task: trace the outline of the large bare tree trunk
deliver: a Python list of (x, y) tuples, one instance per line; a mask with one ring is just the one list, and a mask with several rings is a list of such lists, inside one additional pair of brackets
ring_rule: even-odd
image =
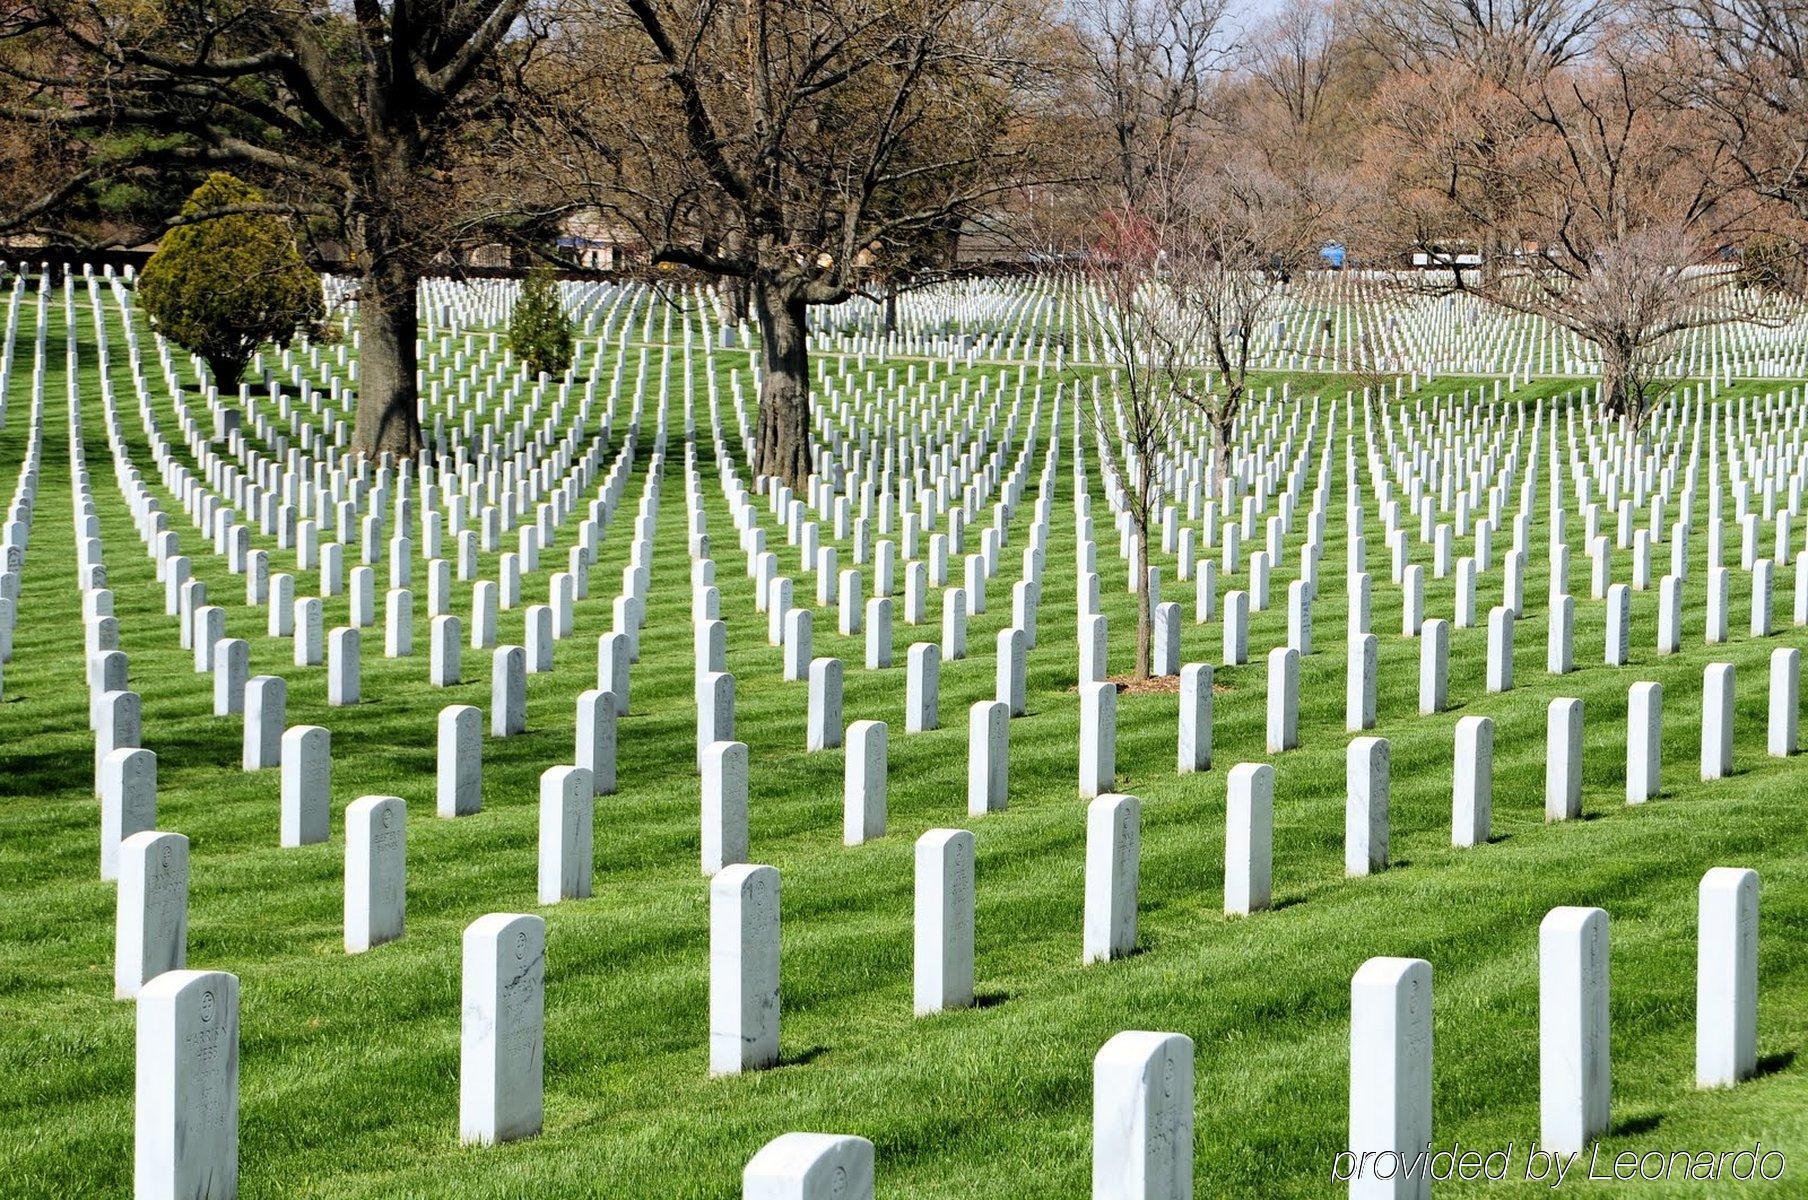
[(418, 318), (413, 278), (384, 278), (367, 276), (360, 284), (358, 323), (360, 332), (358, 397), (351, 449), (369, 459), (387, 454), (405, 458), (416, 456), (424, 445), (417, 410), (417, 348)]
[(761, 397), (754, 472), (773, 477), (799, 494), (805, 491), (811, 471), (809, 372), (806, 343), (806, 307), (801, 295), (766, 283), (755, 283), (753, 297), (760, 326), (762, 342)]

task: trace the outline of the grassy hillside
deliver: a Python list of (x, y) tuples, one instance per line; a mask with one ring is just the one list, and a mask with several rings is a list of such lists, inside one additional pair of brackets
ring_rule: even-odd
[[(1301, 749), (1276, 756), (1275, 910), (1242, 920), (1221, 916), (1225, 771), (1263, 754), (1264, 651), (1285, 639), (1284, 585), (1298, 566), (1297, 540), (1251, 633), (1251, 666), (1219, 668), (1214, 770), (1177, 776), (1175, 697), (1126, 694), (1118, 703), (1120, 788), (1143, 799), (1139, 953), (1106, 966), (1079, 962), (1086, 807), (1076, 793), (1075, 546), (1069, 449), (1064, 444), (1026, 716), (1010, 724), (1010, 810), (972, 821), (965, 814), (966, 706), (993, 693), (993, 651), (1031, 515), (1026, 499), (965, 661), (943, 664), (940, 731), (903, 734), (905, 647), (940, 634), (896, 619), (894, 669), (861, 670), (861, 645), (818, 614), (815, 649), (847, 664), (845, 718), (892, 722), (888, 836), (856, 849), (841, 846), (841, 751), (804, 754), (805, 684), (782, 682), (704, 442), (699, 457), (737, 691), (736, 735), (752, 747), (751, 854), (783, 877), (783, 1066), (730, 1080), (707, 1079), (707, 888), (700, 871), (679, 381), (632, 715), (620, 722), (620, 793), (597, 801), (595, 897), (534, 909), (538, 777), (571, 760), (574, 698), (592, 683), (649, 456), (643, 452), (554, 674), (529, 677), (527, 735), (484, 742), (484, 812), (451, 822), (433, 816), (435, 720), (444, 704), (489, 705), (489, 654), (466, 651), (462, 686), (427, 687), (424, 565), (417, 564), (415, 657), (384, 660), (380, 630), (366, 631), (362, 706), (327, 709), (324, 668), (299, 668), (167, 493), (158, 494), (232, 636), (250, 639), (252, 672), (288, 678), (288, 722), (327, 724), (333, 735), (333, 836), (326, 845), (278, 848), (278, 773), (239, 770), (241, 720), (212, 717), (210, 680), (195, 674), (111, 472), (91, 330), (80, 344), (81, 427), (132, 686), (144, 696), (144, 744), (159, 754), (159, 825), (192, 839), (189, 965), (233, 971), (242, 979), (241, 1195), (275, 1197), (733, 1197), (752, 1152), (788, 1129), (860, 1133), (877, 1143), (880, 1196), (945, 1200), (1085, 1197), (1090, 1184), (1091, 1056), (1120, 1029), (1178, 1030), (1196, 1040), (1196, 1195), (1320, 1198), (1346, 1134), (1349, 977), (1371, 955), (1419, 955), (1434, 964), (1435, 1137), (1486, 1152), (1514, 1144), (1514, 1179), (1538, 1130), (1537, 926), (1552, 905), (1601, 905), (1612, 915), (1614, 1129), (1605, 1150), (1736, 1149), (1759, 1141), (1807, 1167), (1808, 1077), (1797, 1059), (1808, 1025), (1808, 766), (1764, 757), (1766, 657), (1805, 638), (1788, 624), (1788, 572), (1779, 572), (1777, 637), (1746, 640), (1743, 581), (1735, 578), (1731, 645), (1702, 646), (1706, 537), (1696, 532), (1684, 654), (1656, 656), (1656, 590), (1634, 594), (1632, 664), (1600, 666), (1604, 619), (1575, 544), (1577, 674), (1546, 676), (1543, 481), (1512, 694), (1483, 694), (1485, 629), (1453, 630), (1449, 712), (1417, 716), (1418, 641), (1403, 638), (1371, 496), (1369, 542), (1381, 653), (1378, 733), (1392, 739), (1392, 870), (1364, 880), (1343, 879), (1345, 601), (1341, 424), (1312, 654), (1302, 668)], [(114, 886), (101, 882), (74, 560), (62, 305), (51, 316), (43, 472), (0, 733), (0, 1189), (15, 1197), (120, 1197), (132, 1186), (133, 1007), (111, 999)], [(548, 921), (545, 1134), (486, 1150), (457, 1146), (460, 931), (492, 911), (541, 911)], [(1762, 875), (1760, 1078), (1729, 1093), (1693, 1089), (1695, 887), (1706, 869), (1749, 866)], [(943, 825), (977, 830), (977, 1008), (925, 1020), (911, 1017), (912, 840)], [(369, 793), (409, 802), (407, 936), (351, 958), (341, 948), (344, 805)], [(1476, 712), (1495, 718), (1494, 842), (1472, 851), (1449, 847), (1452, 727)], [(1545, 705), (1557, 695), (1585, 701), (1585, 820), (1547, 827), (1542, 810)], [(1665, 685), (1664, 793), (1638, 809), (1623, 804), (1627, 687), (1651, 678)], [(1698, 783), (1701, 669), (1714, 660), (1738, 665), (1735, 776)], [(1127, 668), (1134, 610), (1107, 517), (1099, 516), (1099, 556), (1115, 671)], [(0, 433), (0, 485), (11, 491), (27, 437), (29, 354)], [(1183, 604), (1183, 661), (1219, 661), (1221, 626), (1194, 626), (1192, 590), (1170, 571), (1165, 596)], [(1667, 1183), (1633, 1189), (1649, 1196), (1740, 1194), (1734, 1186)], [(1428, 613), (1449, 617), (1453, 591), (1427, 570)], [(129, 415), (126, 446), (155, 487), (143, 432)], [(1505, 530), (1480, 605), (1498, 603)], [(502, 613), (501, 641), (520, 643), (524, 609)], [(1480, 1183), (1440, 1185), (1440, 1195), (1513, 1194)], [(545, 571), (526, 579), (524, 604), (546, 599)], [(343, 595), (326, 601), (328, 629), (348, 621)], [(457, 583), (452, 611), (468, 616), (471, 585)], [(118, 337), (113, 382), (129, 406)], [(261, 536), (276, 571), (295, 560)], [(803, 580), (781, 536), (781, 569)]]

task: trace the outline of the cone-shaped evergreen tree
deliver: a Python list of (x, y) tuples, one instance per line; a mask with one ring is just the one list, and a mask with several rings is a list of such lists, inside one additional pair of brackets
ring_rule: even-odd
[(556, 277), (549, 266), (542, 264), (530, 270), (513, 310), (510, 326), (510, 340), (515, 354), (526, 366), (530, 374), (556, 376), (563, 374), (570, 364), (573, 353), (573, 336), (570, 322), (561, 305)]

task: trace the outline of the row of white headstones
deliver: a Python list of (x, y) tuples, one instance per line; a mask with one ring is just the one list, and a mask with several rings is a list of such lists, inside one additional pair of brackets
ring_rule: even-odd
[[(392, 589), (389, 599), (389, 633), (385, 647), (392, 653), (405, 652), (411, 645), (409, 609), (400, 602), (410, 601), (410, 597), (400, 594), (406, 589)], [(354, 575), (353, 596), (354, 626), (373, 619), (374, 605), (374, 572), (355, 570)], [(1472, 622), (1474, 605), (1472, 595), (1475, 558), (1467, 564), (1460, 560), (1456, 564), (1460, 588), (1459, 592), (1457, 622), (1460, 627)], [(1268, 559), (1276, 557), (1274, 552), (1260, 552), (1251, 561), (1253, 607), (1257, 612), (1266, 606), (1266, 579), (1269, 568)], [(1409, 634), (1416, 624), (1423, 602), (1411, 603), (1411, 594), (1422, 588), (1422, 570), (1415, 570), (1413, 566), (1401, 567), (1402, 583), (1409, 591), (1406, 619)], [(303, 619), (299, 624), (304, 633), (299, 640), (298, 653), (306, 661), (318, 661), (320, 637), (310, 636), (317, 628), (319, 622), (309, 619), (311, 605), (303, 609)], [(495, 623), (488, 616), (489, 602), (493, 589), (478, 589), (473, 620), (473, 642), (480, 645), (488, 644), (482, 631)], [(505, 607), (519, 590), (515, 577), (520, 568), (518, 559), (505, 558), (500, 582)], [(931, 538), (930, 577), (939, 584), (945, 574), (946, 539)], [(1768, 570), (1768, 566), (1755, 558), (1754, 543), (1755, 513), (1742, 518), (1747, 533), (1743, 555), (1754, 571), (1762, 573)], [(1640, 553), (1635, 562), (1635, 587), (1648, 581), (1649, 542), (1640, 530), (1634, 541)], [(399, 575), (405, 581), (408, 572), (406, 555), (397, 552), (406, 549), (406, 539), (398, 536), (391, 544), (391, 579), (395, 583)], [(536, 664), (543, 662), (550, 646), (542, 631), (547, 614), (536, 613), (537, 619), (530, 626), (530, 640), (539, 633), (540, 647), (530, 647), (531, 656)], [(326, 557), (333, 561), (323, 564), (323, 591), (331, 595), (343, 585), (337, 563), (340, 556), (329, 553)], [(1433, 570), (1441, 574), (1448, 568), (1449, 526), (1440, 526), (1436, 533), (1437, 554)], [(921, 609), (921, 587), (915, 586), (917, 577), (912, 572), (907, 578), (906, 606), (908, 620)], [(1391, 527), (1397, 515), (1391, 509), (1387, 513), (1391, 530), (1389, 540), (1394, 547), (1396, 566), (1404, 557), (1404, 537), (1403, 532)], [(562, 599), (568, 604), (566, 585), (554, 589), (554, 624), (560, 633), (568, 623), (568, 614), (557, 612)], [(1180, 573), (1184, 580), (1191, 572), (1189, 548), (1185, 545), (1192, 530), (1181, 530)], [(1487, 548), (1491, 531), (1477, 526), (1478, 558), (1485, 570), (1489, 555)], [(1225, 555), (1229, 569), (1234, 570), (1237, 556), (1235, 535), (1227, 531)], [(1211, 588), (1201, 587), (1199, 591), (1201, 616), (1209, 616), (1213, 594)], [(286, 604), (274, 605), (271, 624), (278, 625), (286, 623), (290, 618)], [(819, 595), (825, 591), (826, 578), (832, 575), (833, 553), (825, 556), (831, 568), (825, 571), (819, 567)], [(262, 570), (268, 569), (263, 564), (254, 562), (251, 568), (253, 590), (259, 589)], [(212, 638), (204, 634), (200, 638), (199, 653), (204, 661), (211, 651)], [(881, 561), (875, 582), (880, 583), (891, 574), (885, 555), (880, 555)], [(1778, 543), (1787, 543), (1787, 512), (1779, 518)], [(1606, 556), (1604, 552), (1596, 552), (1597, 582), (1605, 572)], [(843, 614), (844, 629), (858, 622), (857, 608)], [(1715, 626), (1724, 627), (1724, 610), (1717, 617), (1710, 612), (1710, 637)], [(312, 549), (305, 537), (298, 558), (305, 562), (311, 557)], [(537, 551), (537, 544), (524, 540), (524, 558), (531, 558)], [(855, 552), (857, 562), (866, 546), (857, 529)], [(470, 573), (465, 564), (476, 557), (472, 554), (461, 554), (461, 576)], [(1279, 518), (1270, 518), (1270, 546), (1274, 544), (1277, 533), (1275, 526)], [(423, 523), (427, 528), (427, 541), (437, 541), (432, 535), (432, 522), (424, 514)], [(1352, 560), (1361, 557), (1361, 543), (1352, 540)], [(1239, 615), (1233, 597), (1227, 598), (1227, 606), (1233, 618)], [(373, 539), (366, 538), (365, 549), (366, 558), (374, 556)], [(1710, 610), (1715, 609), (1714, 598), (1723, 595), (1723, 586), (1714, 590), (1710, 598)], [(1627, 511), (1624, 503), (1621, 507), (1622, 539), (1626, 524)], [(1686, 535), (1676, 543), (1675, 551), (1686, 550)], [(1509, 592), (1514, 581), (1514, 563), (1509, 563)], [(448, 574), (442, 563), (434, 572), (437, 578)], [(1757, 597), (1768, 599), (1768, 586), (1757, 590)], [(1205, 526), (1207, 541), (1211, 538), (1213, 523), (1208, 520)], [(1718, 524), (1717, 520), (1710, 529), (1710, 541), (1718, 541), (1714, 537)], [(1240, 640), (1227, 631), (1227, 644), (1235, 644)], [(1808, 593), (1801, 588), (1798, 580), (1798, 604)], [(1172, 534), (1174, 526), (1171, 521), (1164, 527), (1164, 534)], [(1590, 542), (1599, 551), (1600, 538), (1590, 537)], [(1673, 553), (1673, 558), (1682, 558), (1686, 572), (1686, 554)], [(279, 576), (275, 588), (280, 592), (286, 591)], [(1245, 525), (1250, 524), (1248, 502), (1245, 506)], [(288, 526), (279, 523), (279, 541)], [(1352, 508), (1352, 523), (1358, 519), (1359, 512)], [(908, 549), (911, 531), (906, 528), (906, 545)], [(1615, 609), (1622, 607), (1626, 599), (1622, 595)], [(180, 607), (182, 601), (178, 595), (172, 602)], [(978, 603), (983, 605), (983, 592), (977, 596)], [(523, 532), (537, 537), (539, 530)], [(831, 591), (827, 597), (831, 604), (835, 600)], [(441, 586), (438, 590), (443, 594), (450, 588)], [(236, 556), (236, 544), (228, 550)], [(378, 518), (366, 517), (367, 525)], [(1458, 526), (1462, 524), (1462, 515), (1459, 510)], [(333, 552), (337, 547), (330, 545), (326, 549)], [(216, 524), (220, 523), (220, 514), (216, 513)], [(1302, 579), (1310, 582), (1309, 576), (1302, 575)], [(1590, 508), (1590, 525), (1594, 524)], [(1640, 562), (1647, 564), (1642, 570), (1639, 566)], [(1757, 605), (1767, 611), (1768, 605)], [(1171, 663), (1167, 668), (1170, 673), (1173, 669)], [(1231, 625), (1241, 623), (1233, 619)], [(1231, 661), (1241, 661), (1236, 656)]]
[[(380, 809), (371, 813), (372, 819), (380, 820), (383, 819), (383, 814)], [(687, 470), (695, 470), (691, 463), (687, 463)], [(570, 772), (573, 770), (582, 770), (582, 768), (565, 768)], [(1092, 692), (1092, 696), (1101, 696), (1101, 692)], [(1206, 689), (1206, 696), (1210, 696), (1210, 689)], [(1100, 701), (1089, 701), (1095, 705)], [(1048, 519), (1043, 514), (1043, 522)], [(1249, 764), (1249, 766), (1257, 766), (1257, 764)], [(1050, 466), (1052, 466), (1052, 459), (1050, 459)], [(696, 553), (693, 548), (691, 553)], [(571, 775), (565, 778), (570, 779)], [(993, 703), (998, 703), (998, 701), (993, 701)], [(1083, 752), (1083, 757), (1085, 757), (1085, 752)], [(1134, 907), (1132, 907), (1132, 911), (1134, 911)]]
[[(120, 959), (136, 958), (132, 971), (154, 980), (169, 972), (156, 971), (158, 957), (173, 957), (179, 965), (185, 940), (180, 931), (185, 922), (186, 842), (179, 834), (148, 831), (121, 838), (113, 835), (104, 840), (117, 845), (122, 865), (121, 911), (138, 910), (121, 918), (122, 939), (139, 943)], [(348, 912), (347, 949), (361, 949), (400, 932), (401, 896), (402, 807), (396, 798), (367, 797), (350, 807), (348, 817)], [(127, 763), (155, 765), (148, 751), (120, 749), (102, 755), (112, 768), (103, 773), (102, 789), (116, 796), (107, 825), (109, 834), (127, 833), (123, 814), (148, 807), (119, 802), (118, 792), (143, 789), (145, 775), (138, 773), (135, 789)], [(281, 680), (262, 678), (248, 682), (253, 696), (248, 699), (247, 762), (267, 754), (268, 731), (281, 707)], [(310, 745), (319, 749), (314, 765), (304, 761), (285, 773), (285, 791), (290, 790), (292, 775), (311, 783), (324, 784), (324, 730), (305, 727), (293, 730), (283, 740), (305, 756)], [(234, 671), (233, 639), (215, 640), (218, 659), (202, 658), (208, 627), (197, 624), (194, 640), (197, 651), (197, 668), (215, 671), (216, 693), (237, 691), (231, 682), (243, 675)], [(159, 512), (123, 456), (116, 460), (121, 483), (144, 530), (151, 525), (149, 541), (165, 532), (161, 523), (152, 520)], [(77, 468), (77, 527), (90, 569), (98, 565), (98, 529), (85, 473)], [(117, 742), (127, 735), (127, 695), (104, 690), (101, 743)], [(564, 782), (579, 782), (587, 802), (590, 772), (581, 767), (559, 769), (551, 775)], [(97, 587), (90, 608), (93, 625), (110, 620), (109, 605)], [(116, 417), (109, 410), (109, 431), (118, 457), (123, 452)], [(211, 1009), (219, 992), (207, 990), (201, 1004)], [(553, 873), (567, 877), (573, 874), (568, 861)], [(656, 464), (649, 477), (654, 496), (659, 472)], [(79, 446), (79, 431), (72, 417), (72, 446)], [(104, 582), (104, 572), (89, 575), (89, 582)], [(196, 513), (197, 524), (204, 528), (208, 522), (204, 513)], [(286, 812), (285, 830), (299, 822)], [(183, 580), (191, 595), (198, 584)], [(205, 610), (191, 601), (189, 607), (197, 613)], [(142, 998), (146, 987), (140, 982), (136, 987)], [(619, 639), (624, 635), (612, 633), (604, 640)], [(154, 426), (147, 420), (147, 433), (154, 435)], [(504, 648), (519, 657), (520, 648)], [(686, 465), (694, 475), (694, 459)], [(643, 519), (651, 517), (643, 505)], [(583, 891), (588, 892), (587, 870)]]
[[(1477, 298), (1412, 295), (1410, 289), (1376, 287), (1372, 276), (1341, 273), (1318, 280), (1323, 286), (1284, 296), (1253, 328), (1250, 363), (1256, 371), (1392, 371), (1425, 375), (1504, 375), (1518, 381), (1551, 376), (1588, 377), (1599, 372), (1599, 352), (1571, 333), (1537, 317), (1510, 312)], [(943, 356), (954, 348), (983, 358), (1031, 360), (1058, 350), (1077, 363), (1111, 363), (1120, 339), (1105, 335), (1116, 319), (1095, 288), (1076, 275), (952, 282), (911, 291), (897, 298), (895, 329), (884, 332), (880, 302), (864, 297), (812, 311), (813, 338), (822, 349), (840, 352), (888, 351), (894, 355)], [(1665, 377), (1730, 381), (1736, 378), (1801, 379), (1808, 371), (1807, 315), (1799, 308), (1784, 323), (1744, 323), (1685, 331), (1666, 348)]]
[[(718, 1003), (712, 1003), (712, 1017), (726, 1015), (729, 1020), (712, 1020), (712, 1064), (721, 1070), (739, 1070), (749, 1066), (769, 1065), (776, 1060), (777, 1004), (776, 873), (769, 868), (729, 868), (712, 888), (712, 895), (719, 897), (712, 919), (712, 947), (723, 909), (730, 909), (739, 932), (732, 950), (742, 966), (734, 981), (739, 985), (729, 999), (728, 1013), (717, 1013)], [(1087, 933), (1089, 958), (1107, 958), (1126, 951), (1134, 942), (1134, 877), (1135, 801), (1130, 797), (1107, 796), (1095, 803), (1092, 817), (1095, 829), (1102, 831), (1089, 846)], [(938, 910), (943, 926), (939, 938), (933, 928), (926, 939), (920, 929), (920, 948), (925, 939), (929, 945), (930, 979), (919, 978), (919, 1003), (932, 1012), (939, 1005), (931, 990), (954, 980), (955, 994), (950, 999), (959, 1002), (962, 990), (971, 998), (970, 926), (971, 877), (971, 833), (948, 829), (927, 834), (919, 850), (919, 861), (940, 859), (943, 893)], [(1352, 762), (1357, 760), (1356, 751), (1370, 751), (1367, 786), (1352, 784), (1352, 812), (1357, 811), (1356, 798), (1361, 796), (1372, 811), (1385, 812), (1385, 743), (1380, 739), (1361, 739), (1353, 749)], [(1254, 785), (1271, 802), (1272, 778), (1265, 764), (1246, 764), (1233, 772), (1233, 795)], [(562, 791), (562, 785), (576, 785), (574, 795), (581, 796), (586, 790), (581, 773), (567, 767), (550, 772), (542, 787)], [(475, 1140), (518, 1135), (519, 1126), (497, 1117), (495, 1127), (475, 1134)], [(764, 1155), (749, 1166), (750, 1186), (772, 1169), (772, 1155)], [(965, 929), (950, 939), (945, 929), (952, 911), (958, 926), (962, 896), (967, 902)], [(768, 1061), (745, 1062), (747, 1046), (772, 1055)], [(843, 1143), (817, 1145), (822, 1154), (841, 1154), (849, 1148)], [(719, 1048), (736, 1054), (736, 1060), (717, 1062), (713, 1053)], [(1108, 690), (1099, 686), (1089, 693), (1091, 703), (1099, 703)], [(788, 1142), (781, 1157), (797, 1154), (802, 1144)], [(749, 1010), (757, 1014), (761, 1028), (747, 1029)], [(968, 867), (965, 877), (948, 878), (948, 871), (960, 872), (963, 863)], [(712, 1002), (719, 995), (718, 976), (712, 976)], [(770, 937), (758, 928), (748, 929), (770, 919)], [(947, 970), (951, 942), (955, 952), (952, 972)], [(966, 963), (959, 961), (959, 947), (968, 947)], [(520, 938), (516, 936), (517, 953), (531, 953), (522, 949)], [(1125, 1047), (1113, 1045), (1109, 1052), (1121, 1053)], [(484, 1074), (487, 1079), (500, 1068), (491, 1067)], [(494, 978), (496, 971), (492, 968), (481, 977)], [(506, 1101), (494, 1100), (495, 1106), (506, 1107)], [(1378, 781), (1375, 774), (1377, 760), (1381, 769)], [(1139, 1191), (1125, 1194), (1168, 1194)], [(919, 881), (919, 897), (923, 894), (923, 880)], [(1377, 748), (1380, 752), (1378, 760), (1372, 754)], [(929, 912), (938, 912), (933, 902)], [(712, 963), (721, 956), (712, 954)], [(570, 809), (570, 801), (561, 806)], [(486, 1109), (494, 1116), (496, 1109)]]
[[(228, 972), (173, 970), (152, 979), (138, 999), (136, 1177), (139, 1197), (234, 1195), (237, 1169), (238, 979)], [(1354, 1196), (1426, 1197), (1433, 1181), (1431, 964), (1423, 959), (1380, 957), (1362, 964), (1351, 988), (1349, 1147), (1336, 1166)], [(484, 1145), (538, 1134), (543, 1105), (546, 924), (540, 915), (492, 913), (464, 930), (460, 1101), (460, 1140)], [(1578, 1155), (1610, 1125), (1608, 915), (1597, 907), (1551, 909), (1540, 928), (1540, 1143), (1548, 1154)], [(1193, 1189), (1193, 1042), (1183, 1034), (1134, 1031), (1113, 1036), (1094, 1058), (1093, 1195), (1096, 1200), (1188, 1200)], [(777, 1056), (779, 875), (770, 866), (739, 864), (723, 868), (711, 882), (711, 1053)], [(1758, 878), (1749, 870), (1714, 868), (1699, 888), (1696, 1077), (1702, 1087), (1732, 1086), (1756, 1071)], [(753, 1157), (743, 1175), (747, 1200), (846, 1200), (873, 1195), (874, 1147), (861, 1137), (795, 1133), (779, 1137)], [(972, 832), (934, 829), (918, 841), (918, 987), (950, 984), (947, 957), (959, 945), (924, 943), (925, 863), (972, 862)], [(928, 901), (944, 924), (964, 918), (970, 951), (971, 888), (937, 892), (932, 884)], [(1115, 829), (1136, 801), (1109, 795), (1093, 802), (1088, 824)], [(1088, 845), (1088, 931), (1095, 913), (1096, 858)], [(718, 1027), (726, 1008), (733, 1028)]]

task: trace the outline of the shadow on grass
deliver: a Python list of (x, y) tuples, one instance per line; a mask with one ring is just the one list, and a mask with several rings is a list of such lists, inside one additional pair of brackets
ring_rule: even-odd
[(1789, 1050), (1774, 1054), (1763, 1056), (1758, 1059), (1752, 1076), (1753, 1080), (1782, 1072), (1792, 1066), (1796, 1058), (1796, 1051)]
[(814, 1045), (801, 1050), (782, 1054), (775, 1065), (775, 1069), (807, 1065), (813, 1062), (828, 1051), (828, 1047), (821, 1045)]
[(1656, 1113), (1626, 1118), (1614, 1123), (1608, 1132), (1611, 1137), (1627, 1137), (1640, 1135), (1652, 1132), (1660, 1126), (1664, 1116)]

